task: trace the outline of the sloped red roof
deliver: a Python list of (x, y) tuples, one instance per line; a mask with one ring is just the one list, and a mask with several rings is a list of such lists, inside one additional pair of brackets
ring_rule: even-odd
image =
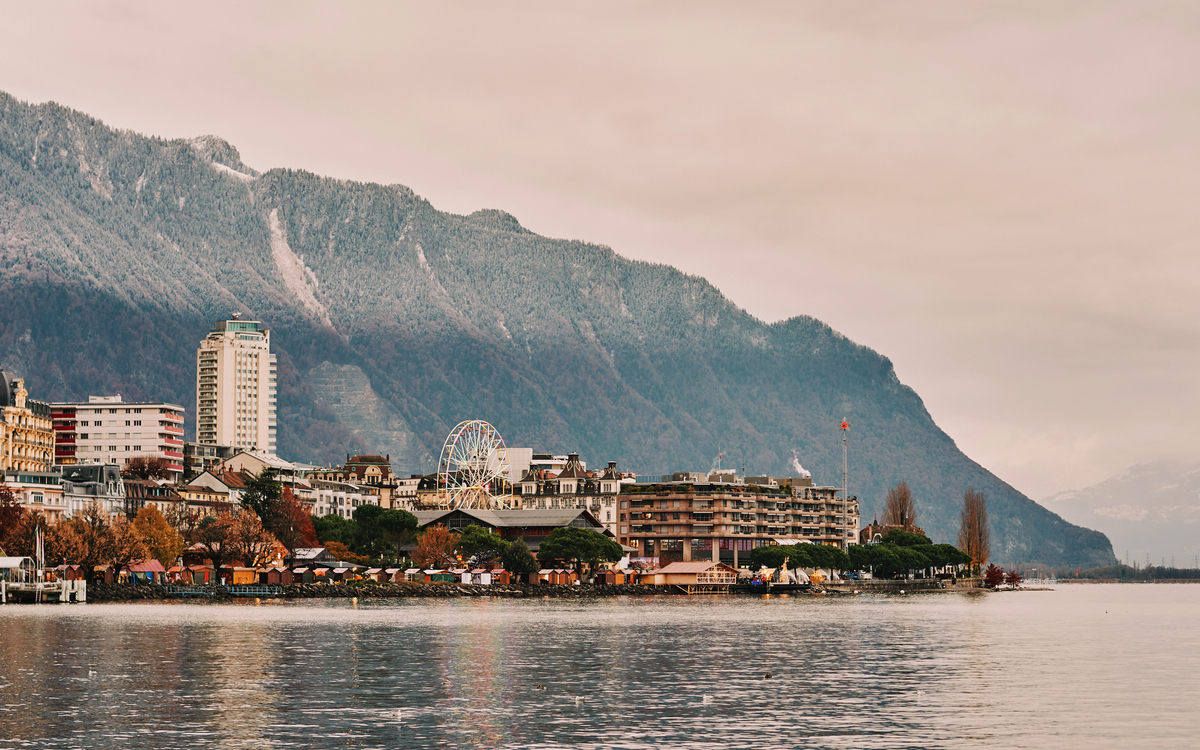
[(128, 566), (127, 570), (131, 572), (167, 572), (160, 562), (154, 558), (150, 560), (145, 560), (134, 563)]

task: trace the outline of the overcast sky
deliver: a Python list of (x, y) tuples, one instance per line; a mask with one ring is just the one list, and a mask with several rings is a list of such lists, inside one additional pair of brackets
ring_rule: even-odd
[(1034, 498), (1097, 482), (1137, 461), (1197, 455), (1200, 442), (1200, 7), (1194, 2), (851, 2), (707, 3), (691, 1), (647, 3), (136, 3), (0, 3), (0, 89), (30, 102), (58, 101), (117, 126), (166, 137), (220, 134), (255, 168), (290, 167), (348, 179), (405, 184), (445, 211), (503, 208), (536, 233), (607, 244), (627, 257), (665, 262), (705, 277), (751, 313), (769, 322), (807, 313), (886, 355), (964, 452)]

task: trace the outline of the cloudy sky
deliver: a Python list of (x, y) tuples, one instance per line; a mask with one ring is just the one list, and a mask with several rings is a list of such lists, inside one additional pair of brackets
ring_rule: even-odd
[(408, 185), (439, 208), (459, 213), (503, 207), (536, 233), (603, 243), (629, 257), (665, 262), (706, 278), (764, 321), (809, 314), (886, 355), (964, 452), (1034, 498), (1099, 481), (1138, 461), (1197, 456), (1200, 439), (1200, 6), (1193, 2), (1012, 2), (689, 2), (337, 4), (0, 3), (0, 88), (29, 102), (58, 101), (121, 127), (167, 137), (219, 134), (239, 148), (246, 163), (260, 170), (288, 166), (349, 179)]

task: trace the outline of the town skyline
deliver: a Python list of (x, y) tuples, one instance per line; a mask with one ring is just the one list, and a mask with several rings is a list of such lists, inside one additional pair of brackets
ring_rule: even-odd
[[(0, 88), (33, 102), (56, 100), (92, 113), (114, 126), (182, 138), (215, 133), (233, 142), (256, 169), (299, 167), (343, 179), (405, 184), (448, 211), (502, 208), (542, 235), (592, 238), (626, 256), (669, 263), (709, 279), (741, 306), (767, 322), (809, 313), (892, 359), (902, 380), (923, 393), (932, 416), (969, 454), (1033, 498), (1100, 482), (1138, 462), (1194, 456), (1200, 447), (1189, 426), (1200, 413), (1194, 385), (1183, 375), (1197, 365), (1190, 206), (1197, 191), (1185, 85), (1195, 64), (1196, 16), (1182, 3), (1162, 3), (1146, 14), (1134, 3), (964, 8), (941, 2), (899, 15), (877, 7), (726, 9), (711, 5), (640, 10), (553, 9), (539, 4), (459, 18), (447, 10), (366, 7), (332, 18), (315, 6), (290, 6), (287, 13), (236, 9), (184, 20), (181, 9), (92, 5), (75, 9), (52, 31), (36, 21), (40, 8), (6, 7), (11, 35), (0, 54), (8, 69)], [(802, 294), (792, 292), (798, 279), (820, 280)], [(1057, 43), (1065, 28), (1072, 29), (1070, 46)], [(578, 99), (567, 79), (588, 90)]]

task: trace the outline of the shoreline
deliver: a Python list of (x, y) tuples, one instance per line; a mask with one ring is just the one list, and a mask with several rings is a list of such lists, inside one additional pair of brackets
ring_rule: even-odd
[[(282, 595), (258, 598), (296, 600), (317, 599), (364, 599), (537, 598), (586, 599), (660, 596), (685, 597), (690, 595), (676, 587), (626, 584), (621, 585), (499, 584), (487, 585), (447, 583), (424, 584), (402, 583), (370, 584), (313, 583), (282, 585)], [(138, 582), (117, 584), (99, 583), (88, 585), (87, 603), (136, 602), (178, 600), (189, 600), (205, 602), (227, 602), (256, 599), (252, 596), (234, 596), (224, 589), (214, 585), (195, 587), (200, 595), (186, 596), (170, 595), (163, 585)], [(895, 590), (862, 588), (857, 591), (837, 589), (780, 592), (739, 590), (720, 593), (698, 595), (760, 598), (768, 596), (853, 596), (871, 594), (898, 594)], [(905, 595), (937, 593), (976, 593), (990, 590), (974, 588), (910, 588), (904, 591)]]

